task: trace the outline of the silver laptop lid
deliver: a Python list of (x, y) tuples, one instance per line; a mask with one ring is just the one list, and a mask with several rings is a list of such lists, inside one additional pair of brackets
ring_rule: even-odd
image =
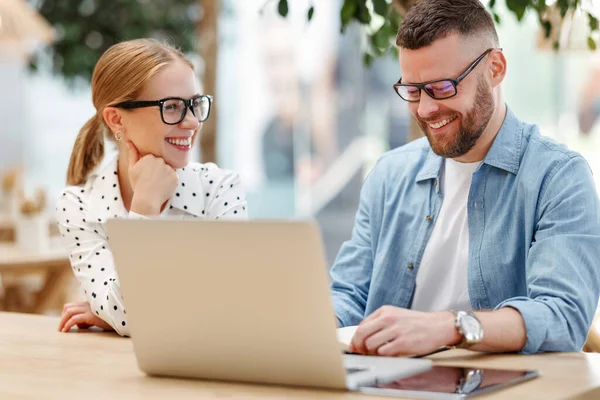
[(135, 351), (140, 368), (148, 374), (344, 389), (346, 385), (342, 356), (335, 334), (336, 323), (330, 296), (327, 273), (319, 230), (314, 221), (209, 221), (135, 220), (117, 219), (107, 221), (108, 233), (126, 307)]

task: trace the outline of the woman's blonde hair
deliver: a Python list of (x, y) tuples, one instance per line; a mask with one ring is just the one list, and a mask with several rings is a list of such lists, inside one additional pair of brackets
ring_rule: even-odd
[(70, 160), (67, 176), (67, 185), (79, 185), (84, 183), (93, 169), (100, 163), (104, 155), (104, 141), (105, 135), (110, 141), (114, 139), (104, 121), (102, 114), (106, 107), (125, 101), (136, 100), (143, 91), (148, 81), (159, 71), (173, 62), (179, 60), (185, 62), (193, 69), (192, 63), (185, 57), (181, 51), (152, 39), (136, 39), (119, 43), (112, 46), (101, 56), (94, 69), (92, 79), (92, 98), (96, 113), (81, 129), (75, 141)]

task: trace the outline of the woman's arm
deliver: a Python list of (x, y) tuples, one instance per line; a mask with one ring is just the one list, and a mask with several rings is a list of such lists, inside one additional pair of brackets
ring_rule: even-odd
[(125, 336), (129, 335), (129, 329), (127, 325), (127, 319), (112, 256), (102, 224), (86, 220), (87, 211), (89, 206), (86, 192), (81, 193), (82, 187), (72, 187), (64, 190), (58, 200), (57, 205), (56, 217), (63, 242), (68, 252), (73, 271), (84, 292), (92, 313), (107, 323), (121, 335)]
[(218, 188), (209, 200), (207, 206), (207, 219), (247, 219), (247, 207), (246, 194), (243, 188), (238, 174), (228, 170), (220, 169), (213, 169), (208, 171), (207, 176), (210, 183)]

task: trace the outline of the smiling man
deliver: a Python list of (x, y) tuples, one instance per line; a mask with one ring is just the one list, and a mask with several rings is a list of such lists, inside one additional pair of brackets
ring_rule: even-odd
[(600, 286), (600, 206), (590, 169), (582, 156), (541, 135), (538, 127), (521, 121), (505, 103), (500, 88), (508, 69), (491, 16), (478, 0), (421, 0), (408, 12), (397, 35), (403, 77), (393, 87), (427, 136), (382, 156), (365, 181), (351, 239), (343, 245), (331, 270), (333, 299), (339, 326), (359, 325), (350, 347), (354, 352), (384, 355), (428, 352), (445, 345), (457, 345), (483, 351), (508, 352), (579, 351), (583, 346), (598, 302)]

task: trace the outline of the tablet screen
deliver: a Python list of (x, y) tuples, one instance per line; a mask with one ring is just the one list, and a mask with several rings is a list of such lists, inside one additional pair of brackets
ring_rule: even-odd
[(361, 387), (361, 391), (366, 393), (405, 397), (436, 398), (465, 398), (512, 385), (532, 378), (538, 375), (537, 371), (519, 371), (492, 369), (486, 369), (440, 366), (434, 366), (432, 370), (406, 378), (391, 382)]

